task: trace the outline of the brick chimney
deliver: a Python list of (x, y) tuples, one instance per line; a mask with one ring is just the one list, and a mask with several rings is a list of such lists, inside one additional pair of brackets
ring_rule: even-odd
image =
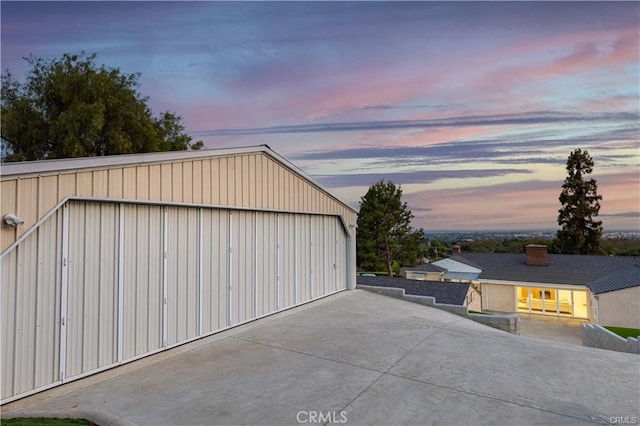
[(526, 264), (532, 266), (548, 266), (548, 249), (546, 245), (540, 245), (530, 244), (525, 246), (526, 260)]
[(452, 248), (454, 253), (462, 253), (461, 246), (459, 245), (454, 245)]

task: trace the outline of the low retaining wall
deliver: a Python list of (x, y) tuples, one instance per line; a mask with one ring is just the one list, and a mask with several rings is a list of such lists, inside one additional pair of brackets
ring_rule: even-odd
[(629, 337), (626, 339), (614, 333), (599, 325), (589, 324), (582, 324), (581, 332), (582, 334), (582, 345), (585, 346), (627, 353), (640, 354), (640, 343), (637, 338)]
[(400, 288), (361, 285), (357, 284), (356, 288), (417, 303), (443, 310), (456, 314), (491, 327), (505, 331), (513, 334), (520, 335), (520, 319), (514, 314), (494, 314), (486, 315), (469, 313), (468, 308), (464, 306), (436, 303), (435, 298), (428, 296), (406, 295), (404, 289)]

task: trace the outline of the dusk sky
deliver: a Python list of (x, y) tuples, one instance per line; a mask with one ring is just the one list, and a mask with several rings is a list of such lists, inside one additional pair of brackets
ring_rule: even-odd
[(119, 68), (126, 73), (141, 73), (139, 89), (156, 114), (168, 109), (182, 116), (187, 132), (210, 148), (266, 144), (355, 207), (371, 184), (383, 179), (402, 185), (405, 200), (415, 216), (413, 225), (427, 230), (556, 229), (560, 195), (568, 154), (576, 148), (587, 149), (596, 163), (593, 175), (603, 197), (600, 216), (606, 232), (619, 229), (640, 230), (640, 2), (410, 2), (1, 2), (1, 66), (22, 80), (29, 66), (22, 58), (30, 54), (46, 58), (60, 57), (64, 53), (97, 53), (99, 63)]

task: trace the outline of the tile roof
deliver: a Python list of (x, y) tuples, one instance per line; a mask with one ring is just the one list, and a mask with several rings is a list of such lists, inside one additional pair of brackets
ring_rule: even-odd
[(640, 264), (621, 270), (617, 271), (597, 280), (587, 283), (587, 286), (594, 295), (623, 289), (633, 287), (640, 286)]
[(462, 258), (477, 265), (482, 271), (478, 278), (482, 280), (496, 280), (577, 285), (585, 285), (620, 270), (628, 268), (640, 263), (638, 257), (626, 256), (565, 255), (561, 254), (548, 254), (549, 265), (545, 266), (530, 266), (525, 263), (525, 254), (499, 253), (461, 253), (451, 257), (460, 262)]
[(397, 277), (377, 276), (373, 277), (363, 276), (357, 276), (357, 284), (371, 286), (403, 288), (406, 294), (424, 296), (434, 297), (437, 303), (440, 303), (464, 306), (465, 299), (469, 288), (470, 283), (457, 283), (430, 281), (411, 280)]

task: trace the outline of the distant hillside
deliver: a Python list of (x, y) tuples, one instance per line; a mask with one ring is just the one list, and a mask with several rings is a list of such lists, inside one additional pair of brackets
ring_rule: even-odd
[[(528, 244), (543, 244), (548, 246), (551, 253), (555, 253), (554, 246), (555, 232), (529, 231), (487, 231), (485, 232), (425, 232), (425, 240), (426, 250), (430, 259), (439, 259), (451, 255), (454, 251), (454, 246), (458, 246), (464, 252), (524, 253), (524, 247)], [(634, 232), (621, 231), (614, 233), (607, 233), (601, 243), (601, 255), (629, 256), (640, 256), (640, 233)]]

